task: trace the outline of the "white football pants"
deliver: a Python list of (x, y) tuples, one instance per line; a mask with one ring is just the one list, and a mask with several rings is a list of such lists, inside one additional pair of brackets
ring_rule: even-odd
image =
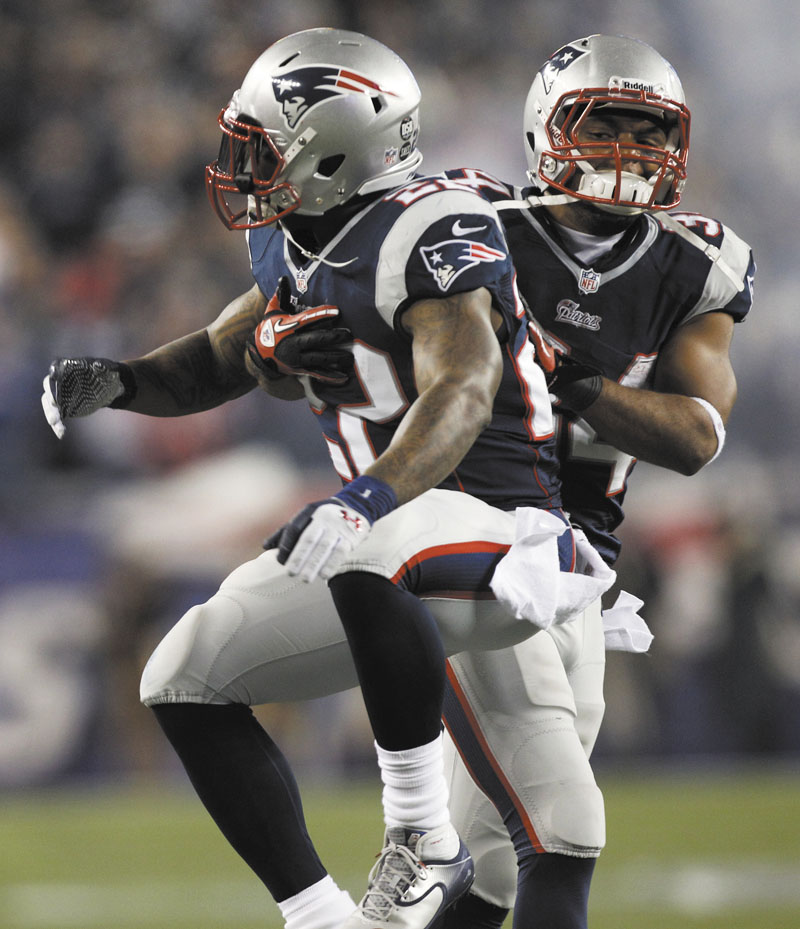
[[(473, 771), (499, 765), (501, 790), (491, 783), (492, 796), (502, 809), (514, 807), (518, 816), (510, 824), (519, 850), (529, 843), (538, 850), (556, 850), (579, 855), (597, 855), (603, 843), (602, 803), (578, 735), (576, 704), (564, 665), (585, 665), (587, 678), (600, 679), (600, 695), (586, 701), (602, 716), (603, 631), (583, 619), (543, 632), (515, 617), (493, 598), (488, 585), (496, 563), (514, 540), (515, 517), (459, 492), (432, 490), (380, 520), (341, 571), (372, 571), (408, 588), (426, 602), (437, 622), (447, 654), (454, 657), (449, 670), (447, 721)], [(208, 602), (191, 608), (164, 637), (142, 673), (141, 700), (147, 705), (169, 702), (254, 705), (319, 698), (358, 685), (346, 638), (325, 582), (306, 583), (288, 576), (271, 550), (233, 570)], [(490, 817), (473, 815), (474, 799), (465, 804), (464, 823), (472, 816), (474, 835), (484, 819), (490, 832), (497, 826)], [(579, 799), (591, 814), (575, 815), (584, 825), (571, 824), (570, 811)], [(470, 787), (454, 775), (452, 785), (455, 801)], [(507, 900), (504, 890), (486, 899)], [(522, 642), (528, 647), (518, 653), (510, 647)], [(510, 865), (512, 882), (516, 869), (512, 850)], [(599, 652), (591, 663), (589, 651)]]
[(474, 859), (477, 874), (471, 891), (491, 903), (511, 910), (517, 891), (515, 842), (521, 853), (527, 848), (583, 857), (597, 857), (605, 843), (604, 803), (588, 760), (598, 734), (604, 711), (603, 688), (605, 652), (599, 599), (575, 620), (539, 633), (510, 649), (457, 654), (448, 663), (449, 686), (445, 706), (445, 756), (451, 818)]

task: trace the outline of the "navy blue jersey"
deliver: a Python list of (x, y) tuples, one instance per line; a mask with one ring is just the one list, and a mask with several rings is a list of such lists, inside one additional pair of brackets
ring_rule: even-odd
[[(701, 314), (721, 309), (740, 322), (750, 310), (755, 267), (750, 247), (720, 222), (693, 213), (643, 214), (609, 253), (587, 268), (574, 258), (543, 207), (505, 208), (509, 200), (521, 201), (533, 190), (521, 190), (476, 170), (447, 171), (447, 176), (472, 184), (498, 207), (517, 273), (519, 289), (535, 318), (556, 343), (576, 359), (590, 363), (609, 378), (629, 387), (647, 387), (652, 381), (659, 352), (677, 328)], [(623, 519), (622, 502), (635, 459), (606, 443), (583, 419), (566, 412), (556, 415), (564, 507), (609, 564), (615, 561), (621, 545), (613, 533)]]
[(560, 506), (553, 419), (543, 376), (537, 365), (527, 331), (524, 308), (518, 296), (502, 226), (492, 204), (468, 186), (441, 178), (420, 179), (384, 195), (356, 214), (313, 260), (303, 256), (277, 226), (252, 229), (248, 237), (253, 275), (264, 295), (271, 296), (281, 275), (289, 275), (293, 294), (306, 305), (332, 304), (340, 307), (340, 321), (352, 331), (356, 374), (342, 387), (304, 379), (309, 400), (320, 424), (337, 472), (345, 482), (364, 471), (388, 446), (407, 409), (417, 397), (410, 341), (400, 322), (403, 310), (416, 301), (486, 288), (503, 321), (498, 333), (503, 355), (503, 373), (490, 422), (458, 467), (439, 487), (467, 492), (505, 510), (519, 505)]

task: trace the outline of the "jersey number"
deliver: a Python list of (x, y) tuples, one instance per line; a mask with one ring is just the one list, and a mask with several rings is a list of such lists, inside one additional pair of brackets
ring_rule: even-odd
[[(347, 446), (357, 474), (361, 473), (377, 458), (364, 421), (385, 422), (400, 416), (410, 404), (402, 391), (390, 359), (386, 354), (358, 341), (353, 345), (354, 367), (366, 400), (360, 403), (342, 405), (338, 407), (338, 431)], [(329, 451), (337, 473), (346, 480), (352, 480), (354, 474), (341, 447), (331, 440), (327, 439)]]
[[(353, 349), (355, 371), (366, 399), (360, 403), (344, 404), (338, 407), (337, 414), (338, 433), (347, 447), (356, 474), (362, 473), (377, 457), (368, 433), (366, 422), (386, 422), (400, 417), (410, 404), (403, 392), (392, 363), (388, 355), (356, 340)], [(554, 425), (542, 371), (534, 362), (532, 348), (526, 343), (528, 350), (517, 358), (518, 375), (526, 384), (532, 410), (530, 428), (532, 437), (538, 440), (553, 433)], [(333, 465), (339, 475), (349, 481), (355, 476), (342, 447), (326, 436)]]
[(561, 420), (568, 430), (569, 454), (570, 459), (609, 464), (610, 474), (605, 496), (612, 496), (622, 491), (625, 487), (627, 476), (635, 460), (632, 456), (598, 440), (597, 433), (583, 419), (568, 424)]

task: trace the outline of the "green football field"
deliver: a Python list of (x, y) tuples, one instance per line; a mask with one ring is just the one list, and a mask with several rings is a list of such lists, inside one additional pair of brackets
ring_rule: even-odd
[[(279, 914), (263, 889), (224, 842), (191, 795), (176, 787), (139, 788), (116, 791), (105, 789), (13, 795), (0, 799), (0, 927), (13, 929), (280, 929)], [(606, 795), (609, 841), (596, 872), (592, 902), (591, 929), (797, 929), (800, 925), (800, 771), (767, 771), (738, 773), (614, 774), (600, 770), (598, 777)], [(338, 880), (358, 898), (382, 838), (377, 785), (362, 783), (328, 790), (315, 786), (307, 788), (306, 815), (325, 862)]]

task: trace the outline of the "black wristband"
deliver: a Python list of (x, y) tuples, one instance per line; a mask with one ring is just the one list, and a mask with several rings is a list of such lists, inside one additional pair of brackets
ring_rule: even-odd
[(119, 375), (123, 388), (123, 393), (109, 404), (110, 408), (119, 409), (124, 409), (130, 404), (136, 395), (137, 391), (137, 386), (134, 374), (130, 366), (121, 362), (117, 364), (116, 369)]

